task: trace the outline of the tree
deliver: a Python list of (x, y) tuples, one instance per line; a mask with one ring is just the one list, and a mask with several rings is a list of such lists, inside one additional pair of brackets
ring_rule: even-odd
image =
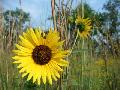
[(30, 21), (30, 17), (29, 13), (24, 12), (22, 9), (15, 8), (17, 9), (15, 10), (5, 10), (7, 11), (3, 12), (4, 20), (4, 29), (3, 33), (4, 41), (4, 48), (7, 49), (11, 47), (17, 40), (18, 36), (22, 31), (24, 28), (23, 28), (27, 21), (28, 23)]
[(103, 8), (106, 10), (103, 15), (105, 17), (105, 21), (103, 22), (107, 23), (108, 28), (109, 29), (105, 31), (108, 33), (108, 43), (110, 46), (112, 50), (112, 53), (114, 53), (118, 55), (120, 54), (119, 50), (120, 48), (120, 36), (119, 38), (120, 30), (120, 26), (119, 28), (120, 24), (120, 18), (119, 13), (120, 15), (120, 9), (119, 11), (120, 7), (120, 0), (109, 0), (104, 6)]
[(30, 21), (30, 17), (29, 13), (24, 12), (22, 9), (15, 8), (17, 9), (15, 10), (7, 10), (3, 13), (5, 21), (6, 26), (7, 25), (10, 24), (11, 27), (13, 22), (14, 23), (16, 24), (14, 25), (18, 25), (23, 26), (25, 23)]
[(110, 33), (111, 35), (115, 33), (119, 33), (118, 32), (120, 29), (118, 31), (118, 28), (117, 28), (120, 24), (119, 18), (120, 19), (119, 15), (120, 11), (119, 8), (120, 10), (120, 0), (110, 0), (107, 2), (108, 3), (104, 5), (104, 9), (106, 10), (106, 18), (110, 23)]

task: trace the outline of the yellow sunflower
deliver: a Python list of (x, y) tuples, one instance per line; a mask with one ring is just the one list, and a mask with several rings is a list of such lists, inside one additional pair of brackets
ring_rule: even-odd
[(12, 51), (16, 54), (14, 57), (11, 57), (16, 61), (12, 62), (15, 63), (20, 64), (16, 67), (20, 69), (20, 71), (18, 72), (22, 73), (22, 77), (28, 76), (27, 80), (28, 80), (32, 79), (34, 84), (36, 81), (40, 86), (41, 80), (42, 80), (45, 85), (46, 83), (47, 79), (49, 83), (52, 84), (52, 79), (56, 80), (55, 81), (59, 78), (60, 78), (60, 74), (59, 73), (64, 70), (60, 67), (63, 66), (68, 66), (69, 63), (65, 59), (69, 52), (68, 50), (64, 50), (62, 49), (63, 41), (59, 41), (60, 37), (59, 38), (59, 33), (57, 31), (53, 31), (51, 28), (48, 33), (49, 34), (46, 34), (42, 31), (40, 29), (36, 29), (34, 30), (31, 28), (29, 28), (25, 33), (24, 31), (22, 37), (21, 35), (19, 36), (20, 40), (16, 46), (17, 49)]
[(75, 22), (78, 30), (79, 30), (79, 33), (80, 37), (84, 38), (88, 38), (89, 34), (90, 36), (91, 26), (92, 28), (91, 24), (91, 20), (89, 18), (85, 19), (84, 19), (79, 16), (78, 16)]

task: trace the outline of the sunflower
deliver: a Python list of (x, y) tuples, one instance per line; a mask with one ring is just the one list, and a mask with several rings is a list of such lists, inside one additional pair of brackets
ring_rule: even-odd
[(51, 85), (52, 83), (53, 78), (56, 81), (59, 77), (60, 79), (60, 74), (58, 74), (64, 70), (60, 67), (63, 66), (67, 67), (69, 63), (65, 59), (65, 58), (69, 53), (69, 51), (68, 50), (64, 50), (62, 49), (63, 41), (60, 41), (59, 33), (57, 31), (50, 29), (49, 30), (48, 34), (46, 34), (42, 31), (41, 30), (36, 28), (36, 29), (29, 28), (26, 32), (24, 32), (22, 33), (24, 34), (19, 36), (20, 40), (16, 46), (17, 49), (13, 50), (13, 51), (15, 54), (15, 56), (11, 57), (15, 60), (12, 62), (18, 65), (17, 68), (20, 68), (19, 73), (21, 73), (23, 78), (24, 77), (27, 76), (27, 81), (28, 81), (32, 79), (34, 84), (35, 83), (40, 84), (42, 80), (45, 85), (46, 83), (47, 80)]
[(89, 34), (90, 36), (91, 26), (92, 28), (91, 24), (91, 20), (89, 18), (85, 19), (84, 19), (79, 16), (78, 16), (75, 22), (78, 30), (79, 30), (79, 33), (80, 37), (84, 38), (88, 38)]

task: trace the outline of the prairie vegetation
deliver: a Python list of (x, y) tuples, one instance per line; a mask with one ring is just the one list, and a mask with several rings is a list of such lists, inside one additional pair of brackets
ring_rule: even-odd
[[(53, 85), (46, 84), (42, 84), (39, 86), (35, 84), (32, 83), (32, 79), (31, 81), (26, 81), (26, 77), (22, 78), (18, 71), (15, 64), (12, 63), (13, 61), (11, 57), (13, 56), (12, 50), (15, 49), (15, 44), (18, 43), (19, 37), (22, 33), (22, 32), (26, 31), (26, 28), (31, 27), (30, 22), (31, 18), (29, 13), (25, 12), (24, 9), (15, 8), (17, 9), (15, 10), (8, 10), (4, 11), (2, 6), (1, 8), (0, 6), (0, 90), (120, 90), (120, 1), (118, 0), (109, 0), (104, 4), (103, 8), (103, 12), (99, 12), (95, 11), (83, 0), (79, 1), (79, 0), (75, 1), (79, 3), (74, 9), (73, 6), (73, 1), (75, 0), (58, 0), (58, 2), (55, 2), (55, 0), (51, 0), (51, 15), (48, 19), (48, 20), (53, 22), (54, 28), (55, 28), (60, 32), (60, 36), (61, 40), (65, 40), (63, 47), (65, 50), (68, 49), (72, 49), (72, 53), (66, 58), (69, 62), (69, 67), (65, 68), (64, 67), (64, 71), (61, 75), (61, 77), (57, 82), (53, 81)], [(85, 18), (89, 18), (91, 20), (91, 24), (92, 28), (91, 29), (90, 36), (86, 39), (87, 38), (84, 39), (79, 36), (77, 38), (76, 26), (75, 21), (77, 17), (77, 16), (81, 16)], [(20, 5), (22, 5), (21, 2)], [(46, 32), (47, 34), (47, 29)]]

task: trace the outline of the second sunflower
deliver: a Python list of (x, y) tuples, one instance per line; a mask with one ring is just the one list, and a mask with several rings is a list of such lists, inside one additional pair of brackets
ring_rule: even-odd
[(79, 30), (79, 34), (81, 38), (88, 38), (89, 34), (90, 36), (91, 26), (92, 28), (91, 24), (91, 20), (87, 18), (88, 19), (84, 19), (79, 16), (78, 16), (75, 22), (78, 30)]

